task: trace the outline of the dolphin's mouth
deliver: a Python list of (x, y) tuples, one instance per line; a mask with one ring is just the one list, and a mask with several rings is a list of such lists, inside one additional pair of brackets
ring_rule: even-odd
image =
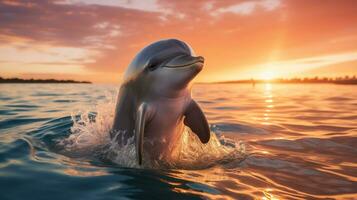
[(201, 64), (199, 65), (203, 66), (204, 60), (205, 59), (201, 56), (194, 57), (190, 55), (181, 55), (172, 59), (167, 63), (166, 63), (164, 67), (171, 68), (178, 68), (191, 66), (195, 64)]

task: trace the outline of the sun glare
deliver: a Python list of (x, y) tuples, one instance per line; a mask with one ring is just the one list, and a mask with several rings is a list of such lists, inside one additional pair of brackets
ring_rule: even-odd
[(272, 71), (266, 71), (261, 74), (261, 79), (269, 81), (267, 80), (271, 80), (277, 77), (275, 75)]

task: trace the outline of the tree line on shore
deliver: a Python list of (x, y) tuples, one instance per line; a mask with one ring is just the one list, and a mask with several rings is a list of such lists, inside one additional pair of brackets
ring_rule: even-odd
[[(270, 80), (253, 79), (241, 80), (234, 80), (228, 81), (214, 82), (217, 83), (253, 83), (251, 84), (260, 83), (268, 83), (266, 82), (273, 83), (323, 83), (346, 84), (357, 84), (357, 78), (354, 74), (353, 76), (333, 77), (322, 77), (314, 76), (316, 77), (294, 78), (278, 78)], [(76, 83), (91, 84), (91, 82), (89, 81), (82, 81), (68, 80), (46, 79), (32, 79), (10, 78), (4, 78), (0, 77), (0, 83)]]
[(217, 83), (253, 83), (251, 84), (260, 83), (309, 83), (325, 83), (344, 84), (357, 84), (357, 78), (354, 74), (354, 76), (333, 77), (320, 77), (316, 76), (314, 77), (294, 78), (279, 78), (268, 80), (255, 79), (241, 80), (223, 81)]
[(47, 79), (30, 79), (12, 78), (4, 78), (0, 77), (0, 83), (76, 83), (89, 84), (92, 82), (86, 81), (81, 81), (69, 80), (65, 80)]

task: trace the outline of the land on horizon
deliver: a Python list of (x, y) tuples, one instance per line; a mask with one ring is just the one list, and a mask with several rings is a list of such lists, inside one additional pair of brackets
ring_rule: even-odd
[(85, 84), (90, 84), (92, 83), (88, 81), (84, 81), (66, 80), (48, 79), (30, 79), (12, 78), (4, 78), (0, 77), (0, 84), (3, 83), (68, 83)]
[[(298, 83), (302, 84), (309, 83), (321, 83), (340, 84), (344, 84), (357, 85), (357, 78), (354, 74), (353, 76), (335, 77), (334, 78), (330, 77), (318, 77), (318, 76), (311, 78), (307, 77), (301, 78), (284, 78), (262, 79), (246, 79), (228, 80), (224, 81), (206, 82), (197, 82), (200, 84), (214, 84), (218, 83), (223, 84), (240, 84), (244, 83), (247, 84), (270, 83)], [(5, 83), (45, 83), (43, 84), (50, 83), (65, 83), (88, 84), (93, 84), (89, 81), (79, 81), (67, 79), (68, 80), (52, 79), (36, 79), (30, 78), (32, 79), (12, 78), (6, 78), (0, 77), (0, 84)]]
[(354, 74), (354, 76), (334, 77), (336, 78), (327, 77), (323, 77), (321, 78), (317, 76), (312, 78), (304, 77), (306, 78), (290, 78), (292, 79), (286, 78), (277, 78), (265, 80), (263, 79), (255, 79), (235, 80), (224, 81), (210, 82), (205, 82), (208, 83), (221, 83), (225, 84), (234, 83), (247, 83), (251, 84), (262, 83), (299, 83), (303, 84), (308, 83), (323, 83), (342, 84), (346, 84), (357, 85), (357, 78)]

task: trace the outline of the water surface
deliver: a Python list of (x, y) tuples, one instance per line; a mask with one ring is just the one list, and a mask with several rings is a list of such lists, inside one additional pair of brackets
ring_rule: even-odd
[[(238, 150), (243, 156), (221, 159), (217, 158), (216, 162), (201, 169), (143, 169), (131, 168), (126, 162), (130, 163), (130, 154), (121, 154), (119, 160), (105, 156), (97, 144), (106, 142), (103, 138), (111, 124), (112, 110), (118, 86), (110, 85), (44, 84), (0, 84), (0, 200), (11, 199), (355, 199), (357, 195), (357, 96), (356, 86), (321, 84), (258, 84), (254, 86), (247, 84), (198, 84), (193, 87), (193, 95), (203, 109), (211, 125), (211, 130), (223, 142), (223, 138), (245, 147)], [(85, 137), (74, 140), (81, 141), (87, 145), (84, 152), (71, 150), (68, 138), (74, 137), (76, 132), (86, 133)], [(210, 148), (208, 155), (223, 155), (219, 148), (230, 148), (228, 143)], [(81, 115), (88, 116), (83, 122), (72, 122), (81, 119)]]

